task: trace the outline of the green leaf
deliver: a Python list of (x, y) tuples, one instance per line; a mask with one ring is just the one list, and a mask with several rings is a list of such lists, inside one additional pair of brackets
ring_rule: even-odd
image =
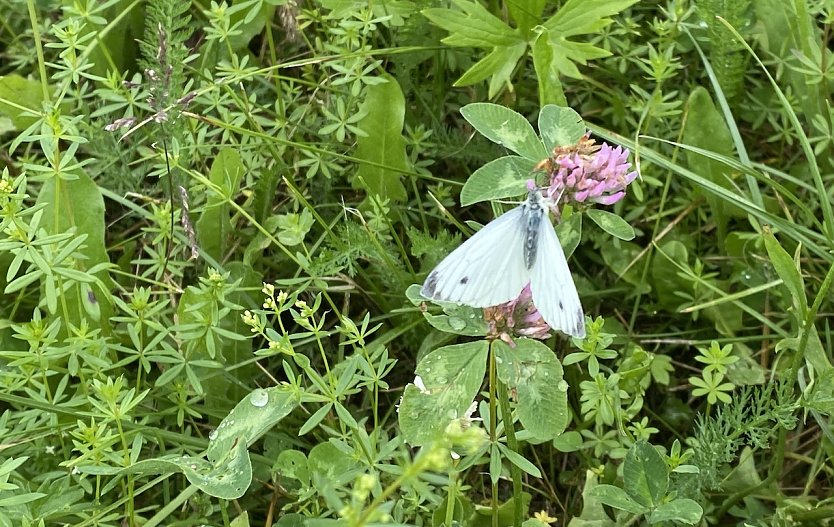
[(491, 77), (488, 93), (488, 97), (492, 98), (505, 86), (510, 84), (511, 76), (519, 59), (523, 56), (526, 49), (526, 43), (520, 43), (513, 46), (496, 48), (464, 73), (459, 79), (454, 82), (454, 87), (461, 87), (471, 85)]
[(548, 152), (552, 151), (554, 147), (575, 145), (587, 131), (584, 122), (577, 112), (570, 108), (549, 104), (542, 108), (539, 114), (538, 125), (542, 140)]
[(288, 213), (277, 216), (278, 236), (279, 241), (286, 246), (293, 246), (301, 244), (308, 233), (314, 224), (314, 220), (312, 214), (309, 209), (304, 209), (299, 213)]
[[(471, 307), (451, 302), (444, 302), (433, 300), (431, 302), (441, 306), (445, 314), (441, 315), (433, 315), (426, 310), (422, 310), (424, 318), (437, 330), (447, 333), (468, 336), (483, 336), (487, 334), (488, 328), (483, 319), (483, 309)], [(406, 289), (406, 296), (414, 306), (424, 306), (427, 301), (420, 293), (421, 285), (413, 284)]]
[(244, 512), (230, 522), (230, 527), (250, 527), (248, 512), (244, 510)]
[(177, 454), (141, 461), (118, 472), (121, 474), (134, 474), (143, 475), (166, 474), (182, 472), (190, 482), (208, 495), (223, 499), (236, 499), (242, 496), (251, 484), (252, 476), (252, 468), (246, 445), (243, 441), (236, 443), (226, 452), (226, 456), (216, 462), (211, 462), (202, 457), (186, 456)]
[(38, 115), (42, 110), (43, 92), (40, 82), (27, 79), (15, 74), (11, 74), (0, 77), (0, 115), (9, 118), (17, 130), (24, 130), (31, 125), (38, 119), (37, 115), (26, 115), (31, 112)]
[(519, 33), (508, 26), (501, 20), (493, 15), (477, 2), (461, 0), (454, 0), (454, 4), (464, 13), (449, 9), (427, 9), (422, 12), (432, 23), (448, 31), (450, 35), (441, 41), (450, 46), (460, 46), (488, 48), (499, 46), (512, 46), (523, 40)]
[[(687, 102), (688, 109), (685, 129), (683, 135), (683, 142), (692, 146), (727, 156), (732, 156), (734, 151), (732, 137), (722, 115), (715, 107), (708, 91), (702, 87), (695, 87)], [(688, 167), (715, 184), (731, 190), (733, 186), (727, 176), (732, 173), (732, 169), (720, 162), (687, 150), (685, 154)], [(717, 229), (718, 246), (722, 249), (727, 232), (726, 227), (732, 210), (738, 215), (742, 214), (740, 210), (731, 206), (724, 200), (711, 193), (703, 193), (710, 207)]]
[(282, 450), (276, 459), (271, 469), (281, 476), (299, 481), (304, 486), (308, 486), (310, 481), (310, 473), (307, 458), (304, 453), (296, 450)]
[(399, 85), (391, 76), (385, 76), (388, 82), (367, 86), (367, 96), (360, 111), (366, 114), (357, 124), (367, 135), (357, 137), (357, 146), (355, 157), (364, 162), (360, 164), (353, 182), (354, 188), (365, 188), (369, 193), (394, 202), (403, 202), (407, 197), (405, 188), (400, 180), (401, 175), (410, 170), (405, 147), (405, 140), (402, 134), (404, 120), (405, 106), (404, 98)]
[(611, 485), (598, 485), (590, 490), (588, 494), (598, 500), (603, 504), (617, 509), (626, 511), (635, 514), (641, 514), (647, 512), (648, 508), (643, 506), (635, 501), (621, 488)]
[(627, 455), (623, 468), (623, 474), (625, 491), (638, 503), (646, 507), (655, 507), (660, 503), (668, 488), (668, 469), (661, 455), (647, 441), (639, 441), (632, 446)]
[(553, 441), (553, 447), (562, 452), (572, 452), (580, 450), (584, 441), (580, 433), (572, 430), (564, 433), (556, 437)]
[(237, 150), (230, 148), (224, 148), (219, 151), (212, 164), (208, 179), (215, 185), (217, 189), (207, 189), (206, 204), (195, 225), (200, 248), (217, 261), (221, 261), (227, 250), (228, 244), (233, 241), (235, 231), (231, 221), (231, 213), (229, 203), (238, 192), (240, 188), (240, 182), (244, 172), (244, 166)]
[(566, 258), (569, 259), (577, 247), (581, 240), (582, 224), (582, 215), (578, 214), (572, 214), (566, 218), (559, 224), (555, 226), (555, 230), (562, 246)]
[(406, 386), (398, 412), (400, 426), (403, 438), (412, 445), (421, 446), (440, 438), (452, 419), (463, 417), (477, 394), (485, 376), (488, 345), (487, 341), (477, 341), (468, 343), (443, 347), (428, 354), (417, 365), (416, 372), (423, 385), (410, 384)]
[(582, 34), (595, 33), (614, 21), (607, 17), (615, 15), (636, 3), (639, 0), (594, 0), (590, 2), (586, 0), (568, 0), (554, 15), (542, 25), (562, 38), (566, 38)]
[(517, 156), (506, 156), (494, 160), (479, 168), (468, 178), (461, 191), (460, 199), (461, 205), (465, 206), (484, 201), (518, 196), (527, 192), (526, 181), (533, 178), (532, 172), (534, 165), (533, 161)]
[(622, 240), (629, 241), (635, 237), (635, 233), (632, 227), (618, 215), (599, 209), (590, 209), (586, 211), (589, 218), (602, 229), (613, 236)]
[(507, 2), (506, 5), (508, 11), (513, 20), (516, 22), (516, 26), (523, 35), (527, 35), (531, 28), (538, 24), (544, 8), (547, 3), (547, 0), (526, 0), (522, 2), (518, 1)]
[(575, 64), (586, 64), (588, 60), (605, 57), (611, 55), (608, 51), (588, 43), (576, 42), (567, 39), (573, 36), (598, 33), (613, 21), (609, 16), (616, 14), (637, 2), (637, 0), (595, 0), (591, 2), (584, 0), (568, 0), (554, 15), (543, 24), (549, 35), (549, 44), (552, 48), (553, 64), (561, 73), (576, 78), (581, 78), (581, 74)]
[(329, 486), (340, 486), (352, 481), (361, 470), (359, 463), (351, 456), (347, 455), (333, 444), (328, 442), (318, 444), (311, 449), (308, 459), (308, 466), (315, 486), (318, 480), (324, 484), (316, 486), (320, 490)]
[(802, 277), (798, 265), (785, 249), (781, 246), (769, 228), (765, 227), (763, 230), (763, 237), (767, 253), (775, 271), (782, 280), (788, 289), (791, 296), (794, 308), (798, 310), (797, 315), (800, 319), (805, 316), (808, 306)]
[(508, 447), (498, 442), (499, 451), (507, 458), (507, 460), (511, 463), (530, 475), (536, 478), (541, 478), (542, 476), (540, 470), (531, 462), (518, 453), (512, 450)]
[(502, 341), (495, 341), (494, 345), (498, 359), (497, 373), (500, 380), (517, 393), (517, 409), (520, 421), (524, 428), (538, 439), (551, 441), (565, 430), (569, 417), (567, 402), (568, 383), (563, 380), (563, 369), (558, 359), (549, 348), (538, 341), (526, 339), (516, 339), (516, 348), (511, 348)]
[(538, 81), (539, 106), (551, 104), (562, 106), (567, 106), (567, 102), (557, 68), (553, 56), (553, 49), (549, 43), (549, 35), (546, 29), (539, 26), (537, 34), (531, 46), (532, 55), (534, 67)]
[[(94, 273), (104, 291), (95, 284), (92, 289), (94, 297), (79, 294), (79, 283), (61, 293), (68, 309), (66, 322), (78, 326), (83, 318), (92, 323), (88, 314), (92, 308), (99, 313), (98, 323), (106, 335), (109, 331), (112, 310), (110, 299), (106, 296), (115, 286), (107, 268), (110, 262), (105, 241), (105, 205), (100, 189), (85, 171), (79, 169), (72, 172), (73, 179), (51, 178), (45, 181), (39, 192), (36, 205), (44, 204), (41, 225), (47, 228), (50, 234), (62, 233), (70, 229), (75, 228), (75, 238), (86, 235), (82, 247), (77, 251), (86, 257), (75, 261), (76, 270), (85, 271), (97, 266), (101, 269)], [(84, 306), (88, 302), (95, 302), (97, 306)]]
[(703, 509), (698, 503), (691, 499), (675, 499), (673, 501), (659, 505), (651, 514), (648, 519), (650, 524), (654, 524), (665, 521), (673, 521), (693, 525), (699, 522), (703, 515)]
[(595, 491), (594, 489), (599, 486), (598, 480), (598, 476), (593, 470), (586, 470), (584, 486), (582, 492), (582, 510), (578, 517), (573, 517), (567, 527), (615, 527), (616, 524), (610, 519), (603, 506), (603, 502), (594, 495)]
[(461, 108), (460, 113), (477, 131), (491, 141), (507, 148), (527, 159), (536, 163), (546, 157), (548, 153), (529, 121), (522, 115), (504, 106), (488, 103), (472, 103)]

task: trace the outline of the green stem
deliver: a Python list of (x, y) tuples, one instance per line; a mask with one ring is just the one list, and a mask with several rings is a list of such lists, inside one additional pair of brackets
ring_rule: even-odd
[[(492, 446), (490, 449), (490, 455), (496, 455), (497, 451), (496, 445), (498, 440), (497, 433), (497, 416), (496, 395), (497, 381), (494, 340), (490, 343), (489, 364), (489, 387), (490, 441)], [(498, 477), (493, 477), (492, 470), (490, 470), (491, 489), (492, 527), (498, 527), (498, 511), (499, 507), (498, 498)], [(491, 460), (490, 466), (493, 464)]]
[[(520, 454), (517, 440), (514, 431), (514, 424), (510, 407), (507, 386), (499, 381), (498, 384), (499, 398), (499, 402), (501, 406), (501, 414), (508, 447), (513, 451)], [(514, 508), (513, 523), (514, 527), (521, 527), (523, 512), (522, 487), (522, 473), (520, 468), (511, 462), (511, 474), (513, 482), (513, 504)]]

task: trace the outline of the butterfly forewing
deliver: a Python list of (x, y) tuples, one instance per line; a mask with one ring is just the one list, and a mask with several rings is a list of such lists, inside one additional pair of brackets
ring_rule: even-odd
[[(531, 278), (524, 261), (525, 231), (523, 217), (523, 206), (519, 206), (489, 223), (445, 258), (429, 275), (423, 285), (421, 293), (426, 298), (463, 304), (473, 307), (486, 307), (498, 305), (515, 299)], [(550, 223), (546, 219), (541, 223)]]
[(582, 339), (585, 335), (584, 314), (561, 244), (549, 219), (545, 217), (540, 223), (537, 247), (536, 261), (531, 272), (531, 291), (534, 304), (548, 325), (552, 328)]

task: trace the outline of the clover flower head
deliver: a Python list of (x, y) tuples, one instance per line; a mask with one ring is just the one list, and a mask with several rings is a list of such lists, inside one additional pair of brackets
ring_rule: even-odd
[(547, 170), (549, 177), (549, 184), (546, 190), (547, 197), (556, 202), (595, 203), (606, 205), (614, 204), (625, 196), (625, 189), (638, 175), (637, 171), (630, 171), (631, 165), (627, 160), (630, 152), (620, 146), (612, 147), (606, 143), (597, 146), (594, 141), (586, 134), (577, 144), (566, 147), (556, 147), (550, 157), (538, 164), (537, 168)]
[(543, 340), (550, 336), (550, 328), (536, 308), (533, 303), (530, 285), (527, 284), (516, 299), (500, 305), (484, 309), (484, 318), (488, 325), (488, 338), (499, 339), (505, 342), (511, 347), (515, 347), (513, 336), (525, 337), (534, 339)]

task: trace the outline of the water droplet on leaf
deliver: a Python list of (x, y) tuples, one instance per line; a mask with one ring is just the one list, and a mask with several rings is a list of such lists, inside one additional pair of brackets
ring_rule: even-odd
[(459, 331), (465, 328), (467, 324), (464, 320), (456, 317), (450, 317), (448, 321), (451, 328), (456, 331)]
[(269, 399), (269, 395), (267, 391), (259, 388), (255, 390), (250, 394), (249, 398), (252, 405), (259, 408), (264, 406), (268, 403)]

